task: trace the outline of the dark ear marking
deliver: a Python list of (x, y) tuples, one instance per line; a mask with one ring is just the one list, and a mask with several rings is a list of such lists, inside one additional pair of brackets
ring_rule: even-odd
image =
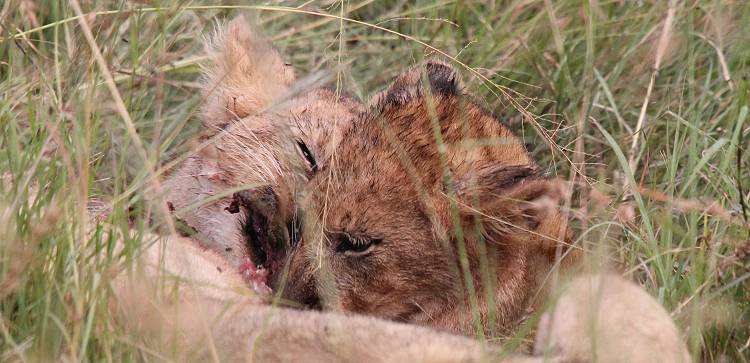
[(490, 179), (492, 188), (496, 190), (501, 190), (510, 188), (518, 184), (525, 179), (538, 177), (539, 173), (537, 169), (531, 166), (510, 166), (508, 167), (504, 167), (493, 170), (485, 175), (485, 177)]
[(382, 107), (397, 106), (405, 104), (415, 99), (422, 97), (425, 93), (422, 75), (423, 67), (430, 87), (429, 91), (432, 95), (455, 96), (459, 94), (460, 90), (460, 78), (457, 72), (447, 63), (435, 59), (427, 61), (422, 65), (413, 68), (399, 75), (390, 87), (376, 96), (373, 103)]
[(454, 95), (458, 94), (459, 82), (457, 72), (452, 67), (445, 63), (438, 61), (432, 60), (425, 63), (426, 73), (433, 93), (445, 95)]
[(518, 185), (525, 180), (534, 180), (542, 178), (538, 170), (535, 166), (525, 165), (503, 166), (493, 166), (478, 169), (478, 174), (474, 180), (458, 180), (456, 186), (460, 195), (467, 195), (475, 192), (496, 194), (508, 191)]
[[(530, 231), (536, 231), (544, 221), (558, 215), (559, 201), (562, 196), (556, 180), (544, 177), (535, 165), (493, 165), (480, 168), (473, 180), (464, 181), (459, 187), (458, 196), (470, 205), (474, 199), (479, 203), (476, 207), (481, 209), (484, 214), (497, 217), (504, 222), (488, 219), (485, 223), (489, 231), (496, 236), (490, 239), (505, 240), (514, 236), (527, 236)], [(470, 215), (474, 215), (476, 211), (470, 208), (465, 211)]]

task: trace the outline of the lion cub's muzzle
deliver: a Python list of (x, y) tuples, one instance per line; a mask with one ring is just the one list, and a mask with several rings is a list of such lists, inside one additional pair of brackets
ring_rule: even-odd
[(278, 196), (270, 186), (257, 188), (234, 193), (232, 202), (227, 209), (230, 213), (237, 213), (244, 212), (245, 218), (241, 226), (242, 233), (245, 237), (251, 255), (250, 260), (257, 270), (263, 270), (264, 278), (272, 281), (281, 271), (288, 252), (298, 239), (299, 233), (299, 225), (295, 223), (294, 218), (287, 218), (287, 214), (283, 209)]
[(240, 228), (247, 241), (251, 264), (243, 269), (249, 283), (266, 285), (293, 306), (317, 309), (320, 305), (313, 275), (305, 272), (307, 268), (299, 247), (302, 236), (302, 218), (300, 214), (287, 211), (279, 196), (272, 187), (266, 186), (234, 193), (232, 202), (227, 209), (230, 213), (244, 213), (245, 217)]

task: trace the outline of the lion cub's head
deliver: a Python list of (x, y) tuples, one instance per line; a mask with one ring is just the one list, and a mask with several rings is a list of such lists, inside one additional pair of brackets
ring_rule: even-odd
[(340, 138), (339, 130), (364, 108), (360, 103), (338, 96), (332, 91), (319, 87), (311, 76), (296, 80), (293, 69), (267, 39), (251, 30), (244, 18), (240, 16), (218, 30), (209, 43), (208, 52), (210, 62), (206, 65), (203, 86), (204, 103), (201, 117), (204, 130), (197, 147), (165, 180), (166, 200), (176, 217), (185, 224), (186, 230), (206, 247), (229, 260), (230, 264), (243, 272), (254, 273), (256, 268), (267, 274), (275, 273), (283, 259), (288, 245), (298, 234), (298, 224), (294, 214), (298, 191), (319, 169), (326, 166), (329, 152)]
[(275, 286), (284, 288), (284, 296), (306, 304), (376, 315), (394, 320), (419, 323), (466, 333), (480, 329), (492, 332), (509, 326), (518, 319), (538, 291), (537, 276), (551, 266), (560, 238), (565, 239), (566, 231), (557, 203), (562, 193), (558, 182), (544, 176), (518, 139), (495, 118), (462, 93), (457, 73), (447, 63), (429, 61), (400, 75), (389, 88), (374, 97), (368, 110), (357, 117), (345, 128), (328, 164), (317, 171), (310, 182), (303, 202), (305, 237), (290, 255), (286, 278), (276, 277)]

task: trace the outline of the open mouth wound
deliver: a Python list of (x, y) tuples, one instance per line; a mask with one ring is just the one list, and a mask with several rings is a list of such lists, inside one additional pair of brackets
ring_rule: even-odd
[(226, 210), (231, 213), (239, 213), (245, 210), (245, 218), (242, 223), (241, 230), (246, 239), (249, 250), (251, 254), (240, 267), (240, 273), (257, 293), (271, 293), (272, 291), (268, 284), (275, 275), (281, 272), (287, 251), (287, 246), (292, 246), (299, 238), (299, 225), (293, 222), (288, 223), (280, 212), (278, 199), (272, 188), (268, 186), (234, 193), (232, 201)]

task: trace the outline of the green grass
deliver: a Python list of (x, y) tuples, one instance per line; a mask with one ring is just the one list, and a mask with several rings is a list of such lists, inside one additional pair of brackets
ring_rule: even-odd
[(580, 245), (605, 262), (633, 276), (669, 310), (684, 332), (697, 361), (750, 361), (750, 225), (741, 205), (750, 203), (750, 128), (747, 77), (750, 73), (750, 5), (742, 1), (676, 1), (672, 22), (665, 21), (670, 10), (667, 1), (472, 1), (452, 0), (408, 1), (374, 0), (271, 2), (276, 5), (236, 7), (201, 2), (117, 1), (83, 2), (83, 12), (99, 12), (87, 18), (140, 143), (130, 131), (68, 1), (40, 0), (5, 0), (0, 7), (0, 218), (0, 361), (113, 361), (145, 359), (137, 343), (130, 340), (107, 313), (106, 262), (98, 252), (112, 246), (112, 238), (86, 232), (86, 202), (93, 198), (114, 202), (111, 220), (125, 232), (129, 207), (141, 212), (136, 228), (146, 229), (149, 164), (160, 166), (186, 152), (189, 138), (198, 131), (197, 111), (202, 101), (197, 86), (203, 54), (201, 39), (212, 31), (216, 21), (242, 12), (270, 37), (301, 73), (328, 68), (336, 73), (332, 85), (364, 99), (407, 67), (429, 55), (449, 55), (463, 74), (467, 88), (524, 138), (535, 158), (552, 173), (576, 183), (571, 207)]

